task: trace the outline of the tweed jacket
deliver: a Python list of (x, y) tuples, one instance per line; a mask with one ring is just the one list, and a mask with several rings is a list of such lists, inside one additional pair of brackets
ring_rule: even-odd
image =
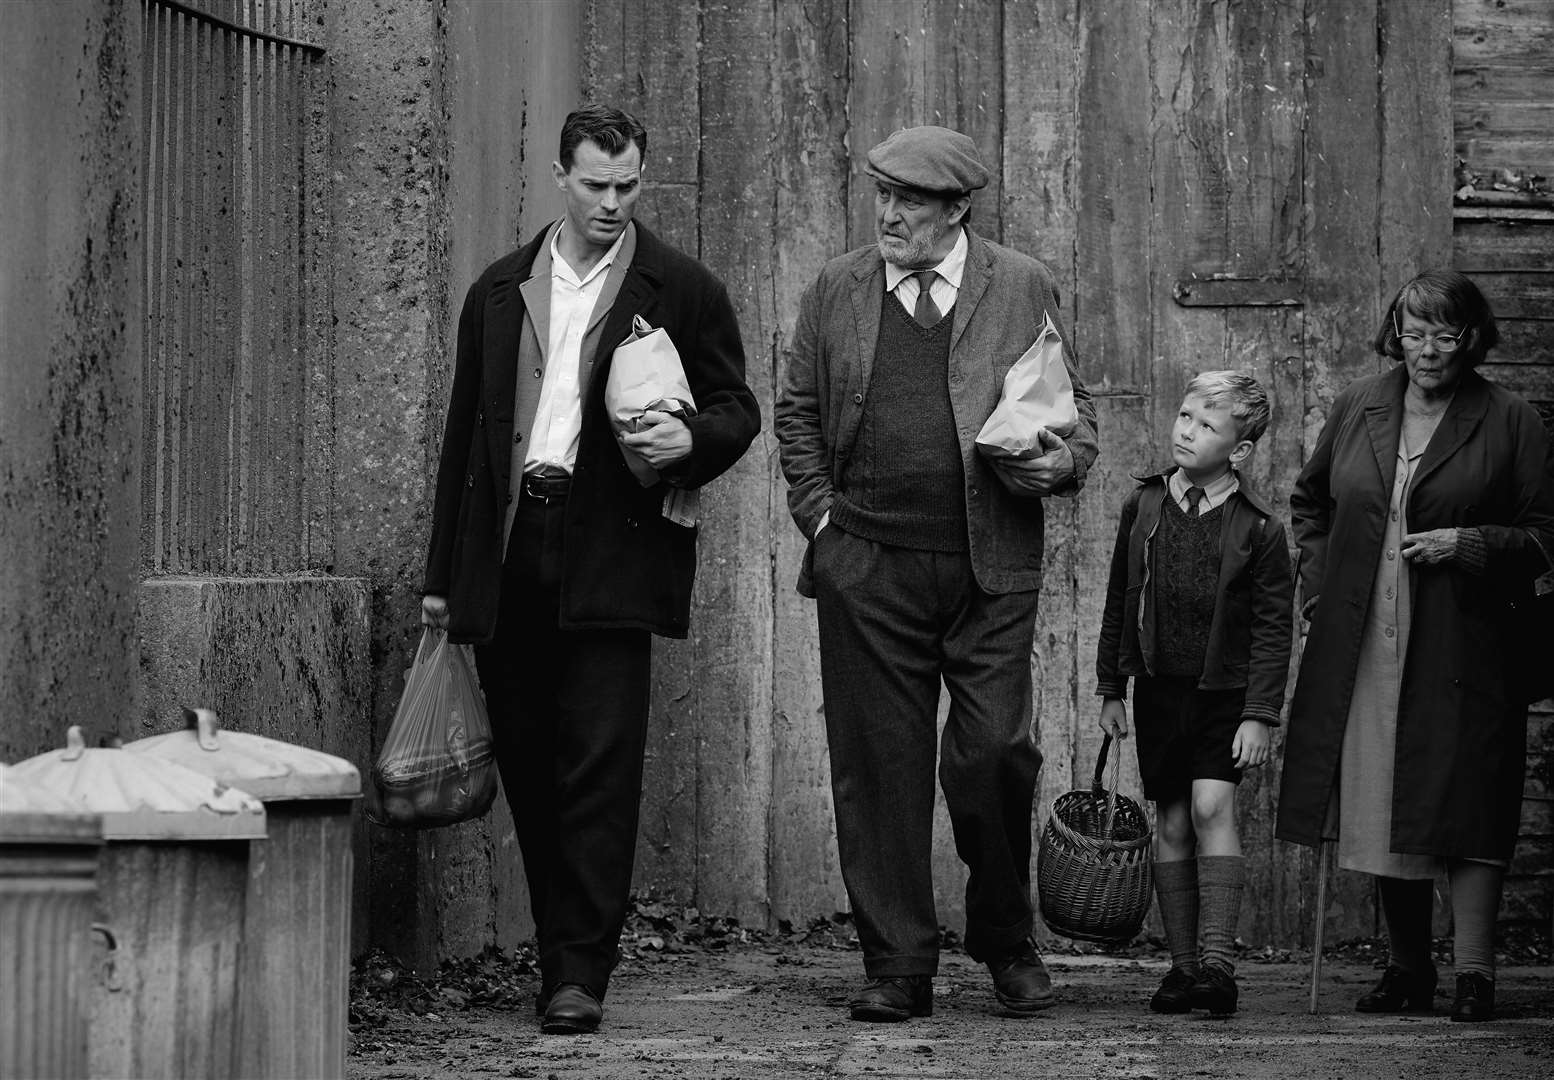
[[(1200, 690), (1246, 689), (1243, 717), (1277, 725), (1281, 715), (1293, 640), (1293, 583), (1284, 526), (1269, 507), (1243, 484), (1225, 501), (1219, 540), (1221, 560)], [(1153, 674), (1157, 646), (1152, 577), (1157, 570), (1153, 545), (1173, 470), (1147, 477), (1125, 498), (1114, 548), (1096, 661), (1098, 695), (1125, 698), (1128, 677)]]
[[(634, 628), (672, 637), (687, 636), (697, 531), (670, 521), (660, 513), (668, 484), (699, 488), (735, 464), (760, 429), (759, 407), (744, 379), (744, 357), (739, 328), (725, 288), (703, 265), (669, 246), (638, 224), (635, 251), (600, 327), (595, 355), (584, 357), (582, 429), (565, 516), (560, 625), (567, 629)], [(437, 478), (423, 592), (448, 597), (451, 638), (463, 642), (488, 642), (494, 633), (499, 609), (508, 501), (516, 496), (511, 476), (514, 443), (532, 431), (533, 415), (516, 416), (517, 380), (542, 378), (542, 366), (519, 372), (521, 338), (523, 356), (543, 355), (530, 304), (548, 303), (548, 290), (528, 284), (550, 228), (486, 269), (469, 290), (460, 316), (454, 377)], [(604, 407), (604, 387), (615, 348), (630, 335), (632, 316), (641, 314), (651, 326), (664, 328), (680, 354), (698, 410), (687, 422), (692, 438), (692, 453), (653, 487), (642, 488), (625, 464)]]
[[(999, 400), (1004, 376), (1051, 318), (1061, 337), (1079, 418), (1077, 429), (1065, 440), (1075, 459), (1075, 478), (1056, 494), (1077, 494), (1098, 451), (1094, 405), (1076, 367), (1050, 271), (1035, 259), (982, 238), (967, 229), (968, 249), (961, 286), (954, 308), (946, 377), (963, 467), (969, 553), (976, 580), (985, 592), (999, 594), (1038, 589), (1041, 582), (1044, 524), (1042, 499), (1011, 494), (976, 449), (975, 437)], [(840, 487), (844, 466), (855, 445), (868, 396), (884, 292), (884, 261), (873, 245), (831, 259), (802, 297), (793, 347), (774, 412), (790, 510), (802, 534), (811, 540)], [(797, 584), (802, 595), (813, 596), (809, 580), (812, 542)]]
[[(1409, 568), (1412, 619), (1399, 693), (1390, 850), (1447, 857), (1508, 858), (1517, 836), (1525, 764), (1527, 708), (1516, 666), (1519, 650), (1512, 604), (1530, 595), (1534, 578), (1549, 567), (1544, 552), (1554, 550), (1554, 486), (1549, 439), (1533, 407), (1471, 370), (1463, 378), (1423, 453), (1406, 495), (1406, 522), (1411, 533), (1454, 527), (1473, 558)], [(1382, 557), (1389, 497), (1394, 483), (1407, 374), (1400, 363), (1388, 373), (1356, 379), (1338, 395), (1291, 496), (1292, 525), (1299, 552), (1298, 576), (1304, 599), (1316, 601), (1289, 714), (1276, 831), (1278, 838), (1317, 846), (1337, 776), (1376, 566)]]

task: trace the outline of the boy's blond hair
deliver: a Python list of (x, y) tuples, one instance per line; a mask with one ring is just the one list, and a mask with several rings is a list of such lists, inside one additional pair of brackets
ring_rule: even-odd
[(1265, 432), (1271, 418), (1270, 400), (1262, 385), (1252, 376), (1232, 370), (1216, 370), (1198, 373), (1187, 385), (1183, 397), (1196, 395), (1212, 406), (1228, 405), (1231, 416), (1237, 426), (1237, 439), (1256, 443)]

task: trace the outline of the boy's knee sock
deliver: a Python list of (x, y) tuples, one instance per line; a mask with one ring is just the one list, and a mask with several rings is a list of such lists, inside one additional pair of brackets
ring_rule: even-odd
[(1194, 858), (1153, 864), (1154, 887), (1174, 966), (1179, 966), (1190, 972), (1196, 972), (1198, 961), (1199, 890), (1197, 863)]
[(1449, 868), (1454, 937), (1454, 966), (1457, 974), (1472, 972), (1493, 980), (1495, 973), (1493, 942), (1494, 925), (1500, 902), (1504, 873), (1499, 867), (1481, 863), (1453, 861)]
[(1197, 859), (1201, 913), (1202, 959), (1205, 964), (1212, 963), (1234, 971), (1234, 944), (1246, 874), (1244, 856), (1213, 856), (1199, 855)]
[(1411, 974), (1422, 975), (1432, 970), (1431, 947), (1431, 925), (1433, 881), (1429, 879), (1407, 879), (1379, 877), (1378, 884), (1387, 931), (1391, 965)]

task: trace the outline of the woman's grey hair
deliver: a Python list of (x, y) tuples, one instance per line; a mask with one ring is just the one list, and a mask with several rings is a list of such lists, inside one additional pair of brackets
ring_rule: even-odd
[(1232, 419), (1236, 422), (1238, 439), (1256, 443), (1265, 432), (1271, 418), (1271, 405), (1268, 395), (1260, 383), (1250, 375), (1231, 370), (1215, 370), (1198, 373), (1187, 385), (1185, 394), (1199, 396), (1208, 404), (1216, 406), (1228, 406)]
[(1477, 367), (1498, 342), (1498, 329), (1490, 305), (1475, 283), (1465, 275), (1454, 270), (1436, 269), (1419, 274), (1401, 287), (1387, 308), (1373, 342), (1375, 351), (1394, 360), (1402, 360), (1403, 352), (1398, 336), (1402, 316), (1406, 313), (1436, 324), (1454, 327), (1462, 335), (1459, 350), (1470, 367)]

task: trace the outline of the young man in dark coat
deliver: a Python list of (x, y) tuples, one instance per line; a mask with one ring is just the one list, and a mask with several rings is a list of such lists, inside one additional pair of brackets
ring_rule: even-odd
[[(939, 943), (930, 860), (940, 677), (952, 697), (938, 767), (959, 854), (968, 867), (966, 949), (990, 968), (997, 1000), (1010, 1014), (1029, 1015), (1053, 1004), (1050, 980), (1031, 937), (1030, 866), (1032, 797), (1041, 759), (1033, 737), (1031, 659), (1043, 549), (1043, 497), (1077, 493), (1097, 452), (1094, 406), (1072, 362), (1050, 273), (1039, 261), (979, 237), (964, 226), (972, 195), (989, 177), (969, 136), (936, 126), (900, 130), (869, 152), (879, 242), (830, 260), (801, 302), (794, 352), (775, 411), (792, 516), (810, 542), (799, 589), (816, 598), (826, 720), (841, 867), (862, 943), (867, 981), (849, 1004), (857, 1021), (897, 1021), (930, 1014)], [(1063, 438), (1042, 429), (1040, 454), (1027, 459), (983, 458), (974, 438), (999, 400), (1004, 375), (1051, 321), (1061, 337), (1079, 419)]]
[[(697, 489), (733, 466), (760, 429), (758, 406), (744, 379), (744, 356), (737, 322), (724, 287), (707, 269), (632, 221), (647, 143), (642, 125), (619, 110), (590, 105), (567, 116), (553, 170), (567, 213), (530, 242), (488, 267), (467, 293), (459, 324), (456, 367), (440, 463), (424, 589), (423, 620), (473, 644), (495, 734), (499, 765), (520, 841), (538, 942), (542, 981), (537, 1003), (547, 1033), (591, 1032), (597, 1027), (626, 909), (633, 863), (649, 701), (650, 635), (687, 636), (697, 528), (670, 518), (673, 491)], [(667, 332), (682, 361), (697, 411), (683, 418), (650, 410), (632, 433), (615, 431), (603, 397), (614, 350), (631, 335), (634, 315)], [(622, 445), (657, 469), (661, 481), (645, 487), (628, 469)]]

